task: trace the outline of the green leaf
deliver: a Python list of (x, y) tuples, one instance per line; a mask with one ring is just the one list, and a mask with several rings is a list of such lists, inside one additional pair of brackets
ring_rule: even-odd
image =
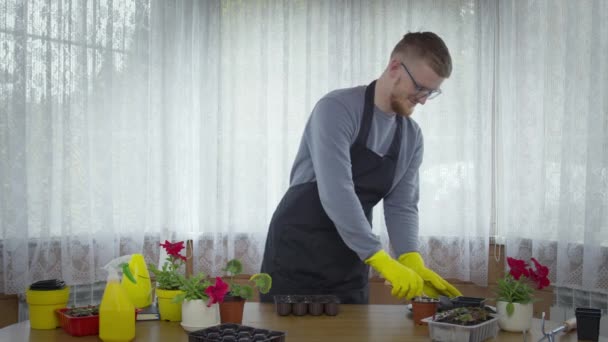
[(226, 268), (223, 270), (228, 272), (233, 275), (238, 275), (242, 273), (243, 267), (241, 262), (237, 259), (233, 259), (228, 262)]
[(177, 295), (172, 299), (172, 303), (181, 303), (185, 299), (186, 295), (185, 293), (181, 293)]
[(506, 275), (504, 279), (499, 279), (497, 283), (497, 300), (501, 301), (524, 304), (529, 303), (534, 301), (534, 289), (520, 279), (521, 280), (515, 280), (511, 275)]
[(509, 316), (509, 317), (513, 315), (514, 310), (514, 306), (512, 302), (509, 302), (506, 306), (507, 315)]
[(258, 289), (260, 293), (264, 294), (268, 293), (271, 288), (272, 284), (272, 279), (270, 275), (266, 273), (259, 273), (251, 276), (250, 281), (253, 281)]
[(240, 292), (239, 295), (243, 298), (247, 299), (251, 299), (253, 296), (253, 289), (249, 286), (243, 286), (240, 288)]
[(186, 278), (181, 275), (177, 277), (179, 284), (179, 289), (184, 292), (184, 297), (180, 300), (188, 300), (199, 299), (206, 300), (209, 298), (205, 292), (206, 288), (211, 285), (211, 282), (207, 279), (205, 274), (200, 271), (197, 275), (190, 278)]

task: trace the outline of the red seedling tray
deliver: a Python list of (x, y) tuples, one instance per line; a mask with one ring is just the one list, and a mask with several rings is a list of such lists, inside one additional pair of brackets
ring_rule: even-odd
[(61, 327), (69, 334), (73, 336), (79, 336), (98, 335), (99, 331), (99, 315), (90, 316), (82, 317), (74, 317), (64, 314), (65, 311), (69, 310), (69, 308), (64, 308), (60, 309), (56, 309), (56, 313), (59, 319)]

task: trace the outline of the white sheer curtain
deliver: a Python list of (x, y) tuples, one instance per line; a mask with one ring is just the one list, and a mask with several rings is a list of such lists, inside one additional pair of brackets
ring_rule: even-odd
[(498, 84), (497, 108), (500, 137), (498, 186), (498, 221), (499, 233), (507, 238), (507, 255), (526, 258), (535, 257), (550, 267), (550, 277), (557, 286), (608, 293), (608, 58), (608, 2), (602, 0), (564, 1), (544, 1), (500, 2)]
[[(72, 284), (84, 284), (105, 279), (99, 267), (117, 255), (143, 251), (149, 263), (159, 261), (158, 240), (195, 239), (195, 267), (216, 274), (227, 257), (243, 258), (249, 273), (258, 269), (270, 217), (288, 185), (288, 174), (309, 112), (320, 96), (335, 88), (366, 84), (381, 74), (393, 46), (406, 31), (433, 30), (444, 38), (454, 58), (454, 74), (445, 84), (444, 95), (420, 108), (415, 115), (425, 134), (426, 151), (422, 171), (421, 246), (427, 262), (445, 276), (486, 284), (491, 194), (495, 3), (483, 1), (156, 1), (82, 0), (78, 1), (0, 0), (0, 168), (1, 293), (22, 292), (30, 282), (46, 278), (62, 278)], [(381, 212), (375, 214), (375, 231), (387, 240)]]
[(140, 1), (25, 1), (5, 0), (0, 3), (0, 116), (0, 181), (2, 185), (0, 200), (0, 220), (2, 235), (2, 286), (0, 292), (11, 293), (22, 292), (29, 283), (40, 279), (61, 278), (70, 284), (91, 283), (106, 277), (98, 268), (117, 255), (143, 250), (145, 235), (159, 232), (161, 212), (166, 212), (159, 194), (165, 188), (166, 178), (158, 176), (165, 171), (158, 168), (161, 120), (151, 109), (146, 73), (149, 67), (141, 64), (141, 57), (146, 55), (148, 7)]

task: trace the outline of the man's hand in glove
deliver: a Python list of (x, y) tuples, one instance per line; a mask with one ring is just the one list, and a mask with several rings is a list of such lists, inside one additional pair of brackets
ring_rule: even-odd
[(396, 297), (409, 299), (422, 294), (423, 286), (424, 283), (421, 277), (411, 269), (401, 264), (387, 254), (384, 250), (380, 250), (364, 262), (370, 265), (392, 284), (392, 289), (391, 294)]
[(424, 262), (420, 254), (416, 252), (403, 253), (398, 259), (401, 264), (415, 271), (424, 281), (424, 294), (429, 297), (437, 298), (442, 295), (452, 298), (459, 296), (462, 296), (461, 292), (433, 271), (425, 267)]

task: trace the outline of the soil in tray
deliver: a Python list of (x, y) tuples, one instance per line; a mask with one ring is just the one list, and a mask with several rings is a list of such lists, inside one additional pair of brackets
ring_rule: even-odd
[(66, 315), (73, 317), (82, 317), (95, 316), (99, 315), (99, 307), (97, 306), (88, 306), (84, 307), (78, 307), (70, 308), (62, 312)]
[(492, 319), (492, 317), (484, 308), (476, 307), (461, 307), (443, 312), (436, 316), (434, 321), (458, 325), (467, 326), (471, 326), (479, 324)]

